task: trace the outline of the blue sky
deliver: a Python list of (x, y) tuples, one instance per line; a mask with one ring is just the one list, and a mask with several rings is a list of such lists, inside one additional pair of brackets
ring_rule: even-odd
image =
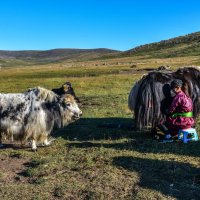
[(0, 0), (0, 50), (44, 50), (58, 48), (108, 48), (122, 50), (127, 50), (139, 45), (158, 41), (194, 32), (200, 31), (200, 1), (196, 0), (143, 0), (53, 0)]

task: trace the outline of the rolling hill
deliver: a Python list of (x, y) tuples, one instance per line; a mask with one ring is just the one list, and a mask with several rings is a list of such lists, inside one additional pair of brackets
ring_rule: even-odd
[(120, 54), (123, 56), (143, 55), (148, 55), (152, 57), (157, 57), (164, 58), (168, 57), (187, 56), (196, 56), (200, 55), (200, 32), (196, 32), (183, 36), (176, 37), (168, 40), (163, 40), (159, 42), (152, 43), (139, 46), (129, 50), (122, 53)]
[(20, 66), (26, 65), (43, 64), (66, 61), (82, 61), (94, 59), (98, 59), (98, 58), (103, 56), (112, 55), (120, 53), (120, 51), (113, 50), (109, 49), (100, 48), (98, 49), (55, 49), (43, 51), (32, 50), (24, 51), (10, 51), (0, 50), (0, 65), (3, 66), (15, 66), (22, 65)]
[(6, 67), (25, 66), (41, 64), (55, 63), (87, 61), (96, 60), (112, 59), (126, 57), (143, 56), (151, 58), (164, 58), (190, 56), (200, 56), (200, 32), (196, 32), (183, 36), (181, 36), (158, 42), (142, 45), (126, 51), (121, 51), (103, 48), (93, 49), (56, 49), (40, 51), (35, 50), (21, 51), (10, 51), (0, 50), (0, 67)]

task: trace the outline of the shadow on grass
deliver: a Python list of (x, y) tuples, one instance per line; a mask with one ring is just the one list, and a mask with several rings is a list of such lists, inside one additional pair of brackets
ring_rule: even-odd
[[(179, 199), (200, 199), (200, 169), (193, 167), (189, 164), (173, 161), (157, 160), (140, 158), (128, 156), (126, 157), (115, 157), (113, 160), (113, 165), (131, 171), (138, 172), (141, 176), (139, 186), (146, 189), (156, 190), (160, 192), (165, 195), (173, 197)], [(151, 198), (149, 195), (149, 199)], [(135, 191), (138, 192), (140, 191)]]
[(158, 143), (158, 142), (151, 139), (145, 138), (146, 137), (140, 138), (139, 137), (134, 139), (130, 139), (127, 141), (123, 142), (103, 143), (96, 143), (92, 141), (86, 142), (74, 142), (68, 145), (75, 147), (82, 148), (101, 147), (114, 149), (119, 150), (125, 150), (136, 151), (142, 153), (156, 153), (154, 154), (169, 153), (179, 155), (192, 156), (199, 157), (200, 153), (200, 142), (193, 142), (186, 144), (174, 142), (175, 143), (162, 144)]
[(26, 149), (27, 150), (31, 150), (30, 146), (24, 145), (26, 146), (21, 146), (20, 144), (16, 142), (17, 143), (9, 143), (9, 141), (7, 142), (6, 140), (6, 143), (3, 143), (3, 147), (0, 148), (0, 150), (10, 149), (17, 150), (22, 150)]
[[(136, 151), (142, 153), (171, 153), (179, 155), (195, 156), (199, 157), (200, 153), (200, 142), (193, 142), (185, 144), (177, 142), (164, 144), (160, 143), (156, 140), (153, 140), (150, 135), (150, 132), (143, 132), (135, 131), (134, 126), (133, 119), (127, 118), (98, 118), (94, 119), (89, 118), (82, 119), (74, 124), (70, 125), (58, 133), (57, 137), (61, 136), (66, 139), (74, 142), (68, 145), (80, 148), (84, 148), (99, 147), (110, 148), (120, 150), (129, 150)], [(126, 138), (126, 141), (114, 141), (122, 138)], [(113, 142), (101, 141), (101, 143), (97, 140), (113, 140)]]
[(62, 129), (55, 132), (54, 137), (61, 137), (68, 140), (74, 140), (83, 141), (90, 140), (117, 139), (124, 137), (128, 137), (128, 138), (133, 136), (133, 132), (134, 124), (133, 119), (129, 118), (83, 118), (78, 121)]
[[(65, 139), (73, 141), (75, 140), (79, 141), (94, 140), (106, 140), (108, 139), (113, 140), (123, 138), (125, 137), (130, 138), (135, 137), (133, 134), (133, 125), (134, 127), (133, 119), (129, 118), (83, 118), (72, 124), (62, 129), (58, 129), (58, 130), (54, 132), (53, 137), (57, 138), (61, 137)], [(13, 144), (5, 143), (7, 144), (3, 143), (4, 146), (0, 149), (29, 149), (31, 150), (30, 146), (26, 146), (28, 145), (22, 147), (17, 142)], [(41, 148), (42, 146), (40, 145), (36, 145)]]

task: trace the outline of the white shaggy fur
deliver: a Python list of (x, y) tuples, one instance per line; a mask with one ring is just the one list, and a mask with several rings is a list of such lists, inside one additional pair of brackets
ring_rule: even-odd
[(78, 107), (74, 99), (71, 95), (60, 97), (51, 91), (40, 87), (29, 89), (27, 92), (19, 94), (0, 94), (0, 148), (2, 145), (3, 136), (10, 139), (19, 140), (24, 144), (27, 140), (31, 140), (32, 148), (35, 151), (37, 148), (37, 142), (41, 142), (45, 145), (50, 145), (51, 142), (48, 141), (48, 136), (52, 131), (54, 127), (60, 128), (67, 125), (75, 120), (80, 118), (82, 111)]

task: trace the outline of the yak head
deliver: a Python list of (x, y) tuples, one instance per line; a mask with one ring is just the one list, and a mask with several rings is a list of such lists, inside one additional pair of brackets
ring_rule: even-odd
[(68, 95), (63, 95), (60, 99), (60, 114), (62, 123), (61, 124), (62, 127), (68, 125), (68, 124), (73, 122), (77, 120), (82, 116), (82, 112), (79, 108), (77, 103), (72, 95), (66, 94)]

